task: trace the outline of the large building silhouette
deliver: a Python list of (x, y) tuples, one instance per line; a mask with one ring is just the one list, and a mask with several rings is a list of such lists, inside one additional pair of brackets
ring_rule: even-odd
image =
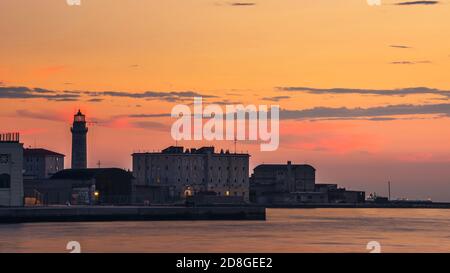
[(80, 110), (74, 117), (73, 127), (71, 128), (72, 136), (72, 169), (87, 169), (87, 135), (88, 129), (86, 125), (85, 115), (82, 114)]
[(140, 188), (147, 187), (156, 188), (167, 188), (170, 199), (184, 199), (191, 196), (204, 195), (211, 195), (222, 197), (237, 197), (248, 202), (249, 194), (249, 154), (238, 154), (223, 150), (216, 154), (214, 147), (204, 147), (197, 149), (186, 149), (172, 146), (165, 149), (160, 152), (148, 153), (133, 153), (133, 174), (136, 179), (134, 184)]
[(335, 203), (363, 203), (365, 200), (365, 192), (361, 191), (350, 191), (343, 188), (339, 188), (337, 184), (316, 184), (316, 170), (312, 165), (298, 164), (293, 164), (290, 160), (285, 164), (263, 164), (254, 168), (254, 172), (250, 179), (250, 200), (254, 203), (271, 206), (272, 205), (296, 205), (306, 203), (320, 203), (324, 204)]

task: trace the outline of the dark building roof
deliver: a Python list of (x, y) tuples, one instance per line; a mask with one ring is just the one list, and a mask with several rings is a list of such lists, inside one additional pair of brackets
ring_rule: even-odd
[(161, 151), (164, 154), (184, 154), (182, 153), (191, 154), (209, 154), (207, 153), (213, 154), (215, 153), (215, 149), (213, 146), (209, 147), (202, 147), (198, 149), (194, 148), (184, 150), (184, 147), (182, 146), (171, 146)]
[(26, 148), (28, 149), (24, 149), (24, 156), (60, 156), (65, 157), (65, 155), (63, 154), (40, 148), (35, 148), (37, 149), (31, 148)]
[(221, 150), (221, 151), (216, 153), (215, 151), (215, 147), (214, 146), (210, 146), (198, 148), (199, 149), (195, 148), (187, 149), (185, 150), (183, 146), (171, 146), (165, 149), (164, 148), (161, 152), (143, 153), (135, 153), (132, 155), (147, 154), (172, 154), (176, 155), (199, 154), (223, 155), (238, 156), (249, 156), (249, 154), (247, 153), (232, 153), (228, 150), (224, 151), (225, 150)]
[(184, 148), (181, 146), (171, 146), (167, 148), (163, 150), (162, 149), (162, 153), (169, 154), (180, 154), (184, 152)]
[[(288, 164), (262, 164), (255, 167), (254, 171), (269, 171), (286, 170), (288, 166)], [(298, 169), (296, 168), (305, 169), (309, 169), (313, 171), (315, 171), (315, 168), (310, 165), (304, 164), (292, 164), (291, 166), (293, 170)]]
[(68, 169), (55, 173), (50, 179), (56, 179), (65, 180), (63, 179), (72, 180), (88, 180), (93, 179), (99, 177), (106, 177), (104, 176), (112, 177), (116, 177), (120, 176), (128, 178), (132, 178), (132, 174), (129, 172), (122, 169), (116, 168), (94, 168), (90, 169)]

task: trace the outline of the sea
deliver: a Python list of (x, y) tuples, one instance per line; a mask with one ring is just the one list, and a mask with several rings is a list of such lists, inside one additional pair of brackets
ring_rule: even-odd
[(450, 252), (450, 209), (339, 209), (335, 208), (325, 209), (267, 209), (267, 221), (161, 221), (139, 222), (97, 222), (0, 224), (0, 253), (68, 253), (74, 251), (88, 253), (115, 253), (119, 252), (136, 253), (262, 253), (358, 253), (381, 252), (385, 253), (432, 252)]

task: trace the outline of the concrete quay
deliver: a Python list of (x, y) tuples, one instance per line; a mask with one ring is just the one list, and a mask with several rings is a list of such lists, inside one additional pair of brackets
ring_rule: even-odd
[(0, 208), (0, 224), (9, 223), (57, 222), (87, 222), (122, 221), (181, 221), (185, 220), (189, 221), (200, 220), (259, 220), (263, 221), (267, 218), (265, 208), (261, 207), (136, 207), (119, 207), (87, 206), (85, 207), (69, 207), (7, 208)]

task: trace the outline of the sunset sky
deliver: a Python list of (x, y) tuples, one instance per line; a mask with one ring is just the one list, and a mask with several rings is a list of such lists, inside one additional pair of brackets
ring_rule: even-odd
[[(131, 168), (131, 152), (159, 150), (175, 143), (170, 136), (170, 127), (174, 120), (167, 116), (175, 104), (192, 104), (194, 95), (203, 96), (206, 103), (281, 105), (281, 146), (276, 152), (259, 152), (259, 144), (237, 143), (237, 149), (251, 153), (251, 167), (264, 163), (283, 163), (289, 160), (299, 164), (308, 163), (316, 167), (318, 183), (336, 183), (351, 189), (387, 194), (387, 181), (391, 181), (393, 197), (450, 201), (450, 0), (411, 2), (399, 0), (382, 0), (382, 6), (369, 6), (366, 0), (255, 0), (241, 1), (199, 0), (81, 0), (81, 6), (69, 6), (65, 0), (0, 0), (0, 132), (20, 131), (24, 145), (49, 149), (66, 154), (66, 167), (70, 166), (71, 141), (70, 122), (79, 107), (91, 122), (88, 137), (88, 157), (90, 166), (95, 168), (98, 161), (105, 167)], [(234, 149), (233, 142), (193, 142), (181, 141), (180, 145), (191, 147), (214, 144), (217, 148)]]

